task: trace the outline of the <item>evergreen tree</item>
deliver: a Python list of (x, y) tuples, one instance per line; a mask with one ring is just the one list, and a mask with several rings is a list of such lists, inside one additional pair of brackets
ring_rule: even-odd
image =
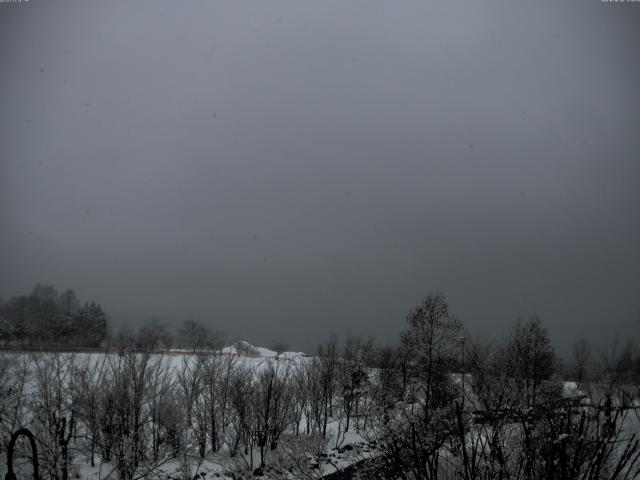
[(6, 345), (55, 346), (66, 346), (71, 345), (89, 347), (98, 347), (106, 336), (108, 327), (106, 315), (101, 306), (94, 302), (86, 303), (81, 307), (79, 300), (73, 290), (67, 290), (59, 295), (54, 287), (38, 284), (29, 295), (21, 295), (10, 298), (9, 301), (0, 305), (0, 342)]

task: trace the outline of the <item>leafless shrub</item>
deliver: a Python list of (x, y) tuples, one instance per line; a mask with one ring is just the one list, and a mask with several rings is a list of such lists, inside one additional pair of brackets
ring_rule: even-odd
[(210, 356), (206, 358), (202, 374), (202, 401), (201, 406), (205, 424), (206, 436), (209, 441), (211, 451), (216, 452), (221, 448), (226, 436), (232, 412), (232, 383), (238, 362), (237, 358), (228, 355), (226, 356)]
[[(492, 414), (498, 417), (491, 422), (473, 426), (470, 415), (466, 417), (460, 403), (457, 407), (459, 445), (459, 471), (465, 480), (497, 478), (534, 480), (539, 478), (554, 479), (632, 479), (640, 477), (640, 446), (636, 436), (626, 437), (623, 430), (627, 416), (616, 414), (607, 419), (607, 413), (600, 409), (594, 411), (583, 407), (574, 407), (568, 402), (540, 404), (532, 408), (506, 409)], [(504, 427), (496, 432), (493, 426), (498, 422)]]
[(32, 428), (37, 440), (41, 467), (45, 475), (52, 480), (67, 480), (71, 456), (69, 443), (73, 435), (76, 421), (71, 388), (71, 382), (75, 364), (75, 356), (70, 354), (54, 353), (33, 354), (33, 367), (34, 389), (31, 396), (31, 409), (33, 413)]
[(12, 434), (17, 428), (28, 423), (30, 414), (27, 402), (27, 391), (28, 383), (31, 377), (32, 363), (32, 356), (27, 354), (16, 355), (5, 352), (0, 352), (0, 449), (5, 452)]

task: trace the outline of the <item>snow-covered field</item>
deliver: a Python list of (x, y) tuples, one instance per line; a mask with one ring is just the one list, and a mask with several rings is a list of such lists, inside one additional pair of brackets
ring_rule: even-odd
[[(112, 375), (113, 381), (132, 380), (128, 375), (149, 375), (148, 383), (139, 393), (144, 396), (140, 409), (144, 418), (145, 459), (140, 461), (132, 480), (142, 476), (149, 480), (193, 480), (249, 478), (253, 475), (265, 478), (321, 478), (374, 459), (381, 455), (380, 434), (371, 418), (369, 396), (376, 395), (366, 385), (378, 383), (378, 370), (369, 370), (361, 390), (355, 389), (357, 410), (349, 412), (350, 426), (347, 419), (345, 390), (353, 372), (336, 372), (326, 410), (317, 402), (328, 402), (322, 395), (323, 368), (319, 359), (301, 352), (279, 352), (240, 341), (216, 351), (173, 349), (150, 354), (146, 364), (142, 353), (85, 353), (63, 354), (23, 352), (0, 352), (0, 394), (10, 392), (6, 398), (0, 398), (0, 432), (5, 443), (10, 432), (24, 425), (36, 431), (44, 463), (59, 454), (58, 433), (50, 431), (62, 417), (76, 416), (76, 427), (70, 442), (70, 478), (93, 480), (111, 480), (119, 477), (115, 460), (102, 461), (101, 447), (96, 449), (92, 466), (89, 454), (91, 437), (104, 444), (102, 427), (88, 424), (91, 420), (82, 396), (93, 395), (98, 400), (95, 409), (101, 416), (96, 422), (110, 422), (103, 416), (111, 411), (102, 404), (112, 400), (111, 384), (102, 382), (96, 377)], [(563, 381), (559, 386), (563, 397), (578, 399), (586, 409), (592, 403), (600, 404), (599, 387)], [(452, 373), (449, 377), (452, 384), (461, 389), (469, 405), (476, 405), (472, 376)], [(204, 456), (198, 449), (199, 434), (208, 435), (211, 421), (217, 422), (220, 435), (218, 448), (206, 445)], [(625, 425), (625, 436), (640, 432), (640, 417), (634, 413)], [(270, 430), (279, 428), (277, 436), (260, 439), (265, 426)], [(19, 390), (4, 388), (21, 377), (23, 381)], [(0, 452), (0, 474), (4, 476), (6, 468), (4, 452)], [(483, 434), (479, 431), (468, 434), (470, 445)], [(56, 400), (56, 388), (64, 392), (58, 406), (52, 405)], [(151, 460), (153, 449), (163, 452)], [(404, 407), (391, 413), (402, 416)], [(43, 388), (50, 397), (43, 401)], [(133, 394), (127, 386), (125, 395)], [(114, 372), (126, 373), (120, 378)], [(171, 441), (178, 446), (169, 448)]]
[[(326, 436), (323, 440), (310, 426), (309, 411), (300, 412), (295, 433), (292, 427), (285, 428), (278, 441), (278, 448), (267, 454), (266, 478), (296, 478), (300, 475), (316, 478), (339, 471), (378, 453), (367, 432), (360, 430), (354, 421), (349, 431), (344, 430), (344, 417), (335, 399), (326, 423)], [(152, 361), (156, 366), (160, 365), (172, 382), (178, 384), (188, 371), (200, 360), (211, 358), (223, 365), (233, 364), (233, 368), (246, 370), (256, 382), (263, 372), (275, 372), (278, 377), (287, 379), (287, 389), (295, 388), (294, 375), (315, 359), (301, 352), (279, 352), (240, 341), (216, 351), (174, 349), (152, 353)], [(187, 464), (190, 478), (237, 478), (237, 471), (260, 473), (260, 448), (254, 438), (250, 446), (241, 446), (234, 456), (230, 454), (232, 440), (223, 440), (220, 449), (214, 453), (209, 452), (203, 457), (197, 455), (194, 448), (188, 448), (189, 452), (174, 458), (168, 456), (144, 467), (151, 471), (149, 478), (166, 479), (182, 479)], [(35, 397), (42, 386), (36, 363), (49, 356), (73, 357), (74, 368), (83, 368), (97, 375), (122, 358), (119, 353), (87, 353), (59, 354), (24, 352), (5, 352), (0, 354), (13, 359), (16, 366), (28, 366), (29, 373), (23, 386), (25, 398)], [(93, 467), (86, 453), (88, 447), (81, 438), (89, 431), (78, 421), (71, 445), (72, 457), (70, 472), (71, 478), (98, 480), (118, 478), (114, 462), (100, 462), (100, 455), (95, 455)], [(65, 370), (64, 387), (70, 396), (78, 388), (76, 376)], [(20, 424), (30, 425), (34, 417), (26, 409)], [(246, 392), (247, 396), (257, 395), (257, 385), (252, 384)], [(0, 473), (4, 476), (6, 467), (5, 458), (0, 458)], [(150, 421), (163, 424), (163, 418)], [(282, 469), (277, 465), (285, 465), (291, 472)]]

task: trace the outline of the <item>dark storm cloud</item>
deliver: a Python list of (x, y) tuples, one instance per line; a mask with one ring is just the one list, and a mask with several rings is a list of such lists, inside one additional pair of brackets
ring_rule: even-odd
[(408, 309), (430, 290), (444, 290), (456, 314), (476, 333), (486, 338), (499, 336), (518, 315), (540, 314), (560, 345), (580, 335), (612, 338), (616, 331), (637, 336), (640, 311), (639, 133), (640, 65), (638, 59), (640, 4), (609, 4), (596, 1), (530, 2), (175, 2), (34, 2), (0, 5), (1, 258), (0, 292), (5, 297), (28, 290), (38, 281), (76, 289), (82, 297), (100, 300), (116, 320), (132, 321), (156, 314), (167, 319), (197, 318), (259, 343), (281, 338), (303, 348), (333, 331), (369, 332), (386, 341), (394, 340)]

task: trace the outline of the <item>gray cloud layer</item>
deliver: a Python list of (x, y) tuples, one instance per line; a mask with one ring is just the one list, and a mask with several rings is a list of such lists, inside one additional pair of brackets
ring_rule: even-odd
[(30, 289), (38, 281), (76, 289), (82, 297), (100, 300), (117, 321), (135, 321), (155, 314), (167, 319), (197, 318), (259, 343), (281, 338), (303, 348), (332, 332), (368, 332), (393, 342), (408, 309), (430, 290), (444, 290), (456, 314), (476, 333), (488, 339), (502, 335), (518, 314), (540, 314), (561, 348), (580, 335), (596, 340), (640, 332), (640, 114), (640, 4), (609, 4), (594, 0), (507, 2), (343, 1), (33, 2), (0, 5), (0, 229), (0, 291), (5, 298)]

